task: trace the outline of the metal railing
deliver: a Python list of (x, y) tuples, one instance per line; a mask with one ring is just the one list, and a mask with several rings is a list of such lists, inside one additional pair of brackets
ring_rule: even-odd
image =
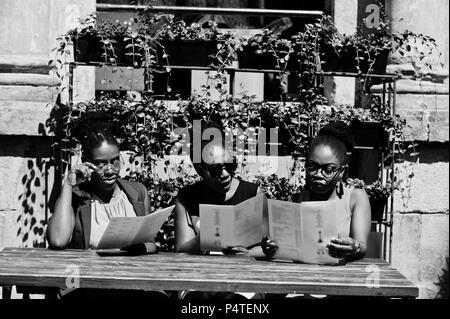
[(134, 11), (141, 11), (146, 10), (150, 12), (160, 12), (175, 13), (196, 14), (201, 13), (205, 14), (226, 15), (236, 15), (259, 16), (287, 16), (295, 18), (303, 17), (302, 18), (308, 17), (312, 18), (321, 16), (324, 11), (288, 10), (264, 9), (234, 8), (199, 7), (185, 6), (156, 6), (134, 5), (120, 5), (99, 3), (97, 6), (97, 11), (103, 12)]
[[(264, 9), (232, 8), (198, 7), (184, 6), (157, 6), (135, 5), (125, 5), (105, 4), (101, 3), (97, 5), (97, 12), (128, 12), (145, 11), (159, 13), (186, 14), (233, 15), (258, 16), (263, 17), (269, 16), (274, 17), (307, 18), (316, 18), (323, 15), (324, 11), (286, 10)], [(317, 77), (335, 76), (340, 77), (352, 77), (357, 78), (365, 76), (378, 79), (383, 83), (383, 89), (381, 90), (383, 105), (389, 107), (392, 115), (395, 114), (396, 92), (396, 81), (399, 76), (384, 74), (376, 74), (362, 75), (357, 73), (341, 72), (314, 72)], [(394, 185), (392, 182), (392, 193), (389, 204), (385, 209), (382, 222), (378, 223), (377, 231), (384, 231), (383, 242), (382, 257), (392, 262), (393, 213), (394, 199)], [(233, 79), (234, 72), (269, 73), (276, 73), (281, 70), (258, 69), (244, 69), (232, 67), (226, 67), (225, 69)], [(211, 67), (201, 66), (184, 66), (170, 65), (171, 69), (190, 70), (211, 70)], [(389, 167), (384, 167), (384, 156), (381, 164), (383, 172), (384, 169), (389, 176), (394, 170), (394, 163), (393, 159)], [(389, 152), (392, 157), (395, 155), (393, 147)], [(374, 149), (361, 147), (360, 149)], [(165, 67), (160, 65), (159, 67)], [(231, 91), (233, 86), (231, 85)]]

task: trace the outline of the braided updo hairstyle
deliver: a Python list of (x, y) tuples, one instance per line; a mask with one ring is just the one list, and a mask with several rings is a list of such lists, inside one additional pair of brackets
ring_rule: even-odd
[(105, 142), (111, 145), (116, 145), (120, 151), (120, 146), (113, 132), (112, 118), (107, 113), (95, 111), (89, 111), (77, 120), (72, 130), (72, 135), (81, 143), (82, 153), (84, 158), (91, 158), (93, 150)]
[(355, 146), (355, 142), (353, 136), (351, 128), (348, 125), (341, 121), (337, 121), (335, 122), (331, 122), (320, 130), (318, 136), (315, 138), (313, 140), (310, 147), (310, 151), (314, 149), (315, 147), (320, 145), (327, 146), (332, 149), (340, 161), (342, 165), (348, 164), (349, 160), (349, 153), (353, 152)]

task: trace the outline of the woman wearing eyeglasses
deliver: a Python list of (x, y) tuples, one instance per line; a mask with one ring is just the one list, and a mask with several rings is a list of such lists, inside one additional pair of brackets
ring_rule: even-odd
[[(47, 228), (47, 237), (50, 248), (59, 249), (71, 248), (78, 249), (96, 249), (99, 242), (112, 217), (129, 217), (144, 216), (150, 212), (150, 201), (146, 187), (140, 183), (123, 180), (119, 178), (119, 173), (123, 163), (121, 159), (119, 143), (106, 123), (111, 123), (109, 118), (102, 113), (93, 112), (87, 114), (80, 124), (75, 127), (73, 133), (78, 136), (82, 147), (82, 164), (74, 165), (68, 173)], [(111, 299), (115, 300), (132, 299), (167, 299), (167, 294), (161, 291), (151, 291), (108, 289), (92, 289), (82, 288), (63, 295), (64, 299)], [(156, 246), (152, 243), (143, 243), (127, 247), (127, 250), (134, 254), (152, 253), (156, 252)]]
[[(176, 202), (175, 213), (175, 248), (177, 252), (197, 253), (201, 253), (200, 246), (200, 232), (199, 209), (199, 204), (230, 205), (236, 205), (255, 196), (261, 192), (256, 184), (235, 178), (234, 174), (237, 167), (236, 160), (225, 147), (223, 134), (221, 134), (221, 141), (215, 140), (211, 141), (202, 141), (200, 150), (199, 162), (196, 163), (192, 150), (196, 148), (191, 146), (191, 159), (194, 164), (194, 168), (201, 177), (201, 181), (193, 185), (186, 187), (179, 192)], [(211, 129), (224, 130), (218, 125), (213, 123), (209, 123), (201, 130)]]
[[(71, 248), (82, 249), (96, 249), (99, 242), (111, 218), (116, 217), (131, 217), (147, 215), (150, 211), (150, 203), (147, 191), (142, 183), (126, 181), (119, 178), (119, 173), (122, 166), (119, 143), (108, 128), (98, 129), (94, 127), (100, 123), (93, 123), (87, 118), (78, 130), (82, 146), (82, 164), (74, 165), (69, 172), (62, 187), (61, 193), (56, 203), (54, 212), (48, 223), (47, 236), (50, 247), (57, 249)], [(153, 246), (147, 243), (146, 248), (149, 252), (153, 252)]]
[(349, 153), (353, 152), (354, 142), (351, 129), (344, 122), (333, 122), (321, 129), (318, 136), (312, 141), (306, 163), (306, 174), (308, 189), (292, 199), (297, 202), (308, 201), (319, 201), (336, 200), (338, 205), (337, 214), (337, 220), (338, 238), (332, 239), (328, 246), (330, 256), (338, 258), (344, 258), (348, 260), (357, 260), (363, 258), (367, 249), (367, 242), (370, 230), (371, 218), (371, 210), (368, 196), (364, 190), (345, 186), (345, 180), (349, 157)]
[[(312, 141), (306, 161), (306, 175), (307, 185), (306, 190), (293, 196), (293, 202), (336, 200), (338, 205), (337, 214), (337, 220), (338, 238), (332, 239), (328, 245), (329, 254), (334, 257), (349, 260), (357, 260), (363, 258), (367, 250), (367, 242), (370, 230), (371, 210), (368, 196), (364, 190), (346, 186), (344, 182), (348, 165), (349, 155), (354, 147), (354, 143), (351, 130), (344, 122), (333, 122), (321, 129), (318, 136)], [(277, 245), (269, 238), (265, 238), (262, 245), (262, 249), (267, 256), (272, 257), (276, 255)]]

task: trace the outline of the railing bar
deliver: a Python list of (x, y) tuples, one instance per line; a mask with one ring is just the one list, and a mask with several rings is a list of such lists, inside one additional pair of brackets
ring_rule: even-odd
[(260, 9), (238, 8), (226, 8), (204, 7), (180, 6), (156, 6), (134, 5), (126, 5), (106, 4), (102, 3), (97, 5), (97, 11), (141, 11), (145, 10), (153, 12), (187, 13), (221, 14), (226, 15), (244, 15), (267, 16), (278, 16), (301, 17), (319, 17), (323, 15), (323, 11), (290, 10)]
[(375, 150), (376, 148), (372, 146), (354, 146), (354, 149), (365, 150)]
[(363, 74), (344, 72), (315, 72), (315, 74), (318, 74), (326, 76), (333, 76), (352, 77), (361, 77), (378, 78), (382, 79), (391, 80), (391, 81), (396, 79), (399, 77), (396, 75), (391, 75), (371, 74)]
[[(214, 71), (214, 68), (206, 66), (191, 66), (169, 65), (155, 65), (154, 68), (161, 68), (161, 69), (169, 67), (172, 69), (191, 70), (197, 70)], [(261, 73), (279, 73), (283, 71), (274, 69), (243, 69), (231, 67), (227, 67), (223, 69), (238, 72)], [(359, 77), (358, 73), (338, 72), (315, 72), (314, 75), (329, 76), (357, 77)], [(100, 66), (105, 65), (117, 67), (132, 67), (125, 65), (115, 64), (100, 62), (94, 62), (88, 63), (80, 62), (76, 62), (76, 65), (93, 65)], [(389, 80), (393, 81), (399, 76), (393, 75), (385, 75), (367, 74), (366, 76), (370, 78), (377, 78)], [(297, 73), (294, 71), (288, 71), (292, 73)]]

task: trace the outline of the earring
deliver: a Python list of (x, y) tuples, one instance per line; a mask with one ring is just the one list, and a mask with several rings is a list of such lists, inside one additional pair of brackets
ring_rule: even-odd
[(336, 192), (337, 196), (341, 199), (344, 194), (344, 186), (342, 180), (341, 181), (340, 180), (336, 186)]

